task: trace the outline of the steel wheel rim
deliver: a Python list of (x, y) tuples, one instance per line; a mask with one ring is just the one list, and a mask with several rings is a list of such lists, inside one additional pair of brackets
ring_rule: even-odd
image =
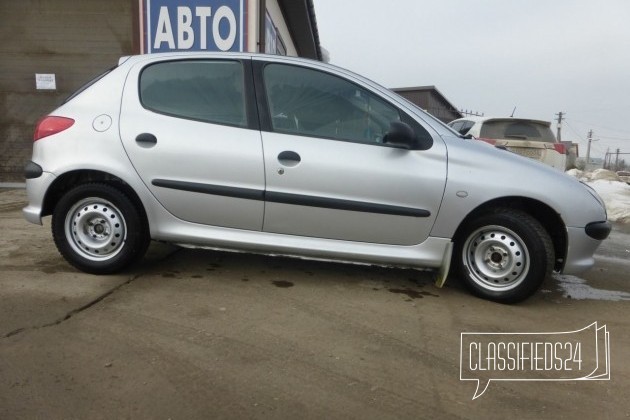
[(464, 245), (462, 258), (472, 280), (481, 287), (494, 291), (506, 291), (514, 288), (523, 282), (529, 272), (530, 258), (528, 250), (522, 238), (511, 230), (502, 226), (493, 225), (480, 228), (469, 235)]
[(119, 254), (126, 239), (127, 232), (125, 220), (120, 210), (110, 202), (101, 198), (91, 197), (77, 202), (66, 215), (65, 224), (65, 233), (69, 243), (73, 250), (83, 257), (93, 261), (101, 261), (110, 259)]

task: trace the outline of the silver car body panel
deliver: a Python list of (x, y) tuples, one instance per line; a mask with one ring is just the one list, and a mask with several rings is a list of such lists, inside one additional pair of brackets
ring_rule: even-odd
[(47, 172), (43, 172), (42, 175), (35, 179), (26, 179), (26, 186), (28, 205), (23, 210), (23, 214), (26, 220), (31, 223), (42, 225), (42, 221), (41, 214), (44, 200), (47, 190), (56, 178), (54, 174)]
[[(223, 196), (154, 185), (157, 180), (172, 181), (202, 186), (210, 185), (260, 191), (264, 190), (264, 172), (260, 131), (185, 119), (161, 114), (145, 109), (140, 102), (137, 83), (140, 72), (147, 63), (142, 62), (133, 66), (129, 72), (122, 99), (120, 126), (120, 134), (125, 150), (137, 173), (151, 192), (166, 209), (180, 219), (196, 223), (261, 231), (264, 206), (264, 201)], [(136, 142), (136, 136), (149, 132), (157, 138), (157, 143), (150, 145)]]
[(503, 197), (526, 197), (546, 204), (558, 213), (568, 227), (584, 228), (588, 223), (606, 220), (606, 213), (600, 202), (591, 194), (587, 188), (574, 178), (534, 161), (481, 142), (467, 141), (456, 137), (446, 138), (449, 152), (449, 177), (440, 214), (431, 235), (443, 237), (452, 237), (457, 227), (452, 220), (462, 220), (473, 209), (486, 202)]
[[(34, 142), (32, 160), (43, 168), (44, 175), (27, 181), (29, 204), (23, 211), (28, 221), (40, 224), (45, 193), (56, 178), (73, 171), (90, 170), (105, 172), (121, 179), (135, 191), (144, 206), (152, 239), (195, 246), (402, 266), (438, 268), (444, 264), (454, 234), (464, 218), (480, 205), (501, 197), (525, 197), (545, 203), (560, 215), (567, 227), (568, 248), (564, 271), (572, 274), (592, 266), (592, 253), (600, 242), (589, 238), (583, 230), (588, 223), (606, 220), (605, 208), (588, 189), (570, 177), (532, 161), (480, 142), (468, 141), (454, 136), (452, 131), (396, 94), (351, 72), (318, 62), (285, 57), (258, 56), (249, 54), (168, 53), (127, 58), (112, 72), (51, 114), (72, 118), (77, 122), (70, 129)], [(177, 133), (170, 125), (172, 117), (153, 114), (138, 103), (137, 75), (143, 66), (154, 61), (213, 57), (287, 62), (318, 69), (347, 78), (393, 103), (416, 120), (433, 136), (434, 144), (430, 150), (412, 151), (319, 139), (302, 142), (301, 138), (266, 132), (213, 125), (223, 136), (235, 138), (247, 145), (246, 151), (237, 146), (210, 142), (193, 150), (185, 150), (208, 140), (199, 123), (178, 119)], [(427, 210), (429, 217), (390, 215), (216, 196), (153, 186), (151, 177), (164, 176), (172, 180), (203, 184), (222, 184), (246, 190), (261, 190)], [(148, 129), (160, 131), (160, 137), (180, 140), (159, 149), (140, 147), (134, 137)], [(282, 167), (277, 154), (286, 149), (300, 153), (303, 161), (295, 167)], [(205, 158), (212, 153), (217, 153), (210, 168)], [(246, 165), (236, 164), (236, 157), (245, 159)], [(134, 118), (150, 121), (140, 124)]]
[[(353, 211), (283, 203), (266, 203), (264, 229), (267, 232), (365, 242), (406, 245), (418, 244), (425, 241), (436, 219), (444, 190), (446, 175), (445, 145), (437, 141), (429, 151), (411, 151), (388, 147), (264, 132), (263, 136), (267, 191), (272, 192), (344, 200), (428, 211), (428, 216), (421, 217)], [(296, 166), (286, 166), (277, 157), (284, 151), (293, 151), (302, 157)]]
[(595, 262), (593, 256), (601, 241), (596, 240), (588, 236), (583, 228), (567, 227), (568, 247), (566, 261), (565, 265), (563, 269), (563, 273), (568, 274), (578, 274), (591, 268)]

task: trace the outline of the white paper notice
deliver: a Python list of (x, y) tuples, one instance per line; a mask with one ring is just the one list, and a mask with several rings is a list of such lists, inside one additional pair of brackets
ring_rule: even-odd
[(56, 81), (55, 74), (35, 74), (36, 86), (36, 90), (56, 90)]

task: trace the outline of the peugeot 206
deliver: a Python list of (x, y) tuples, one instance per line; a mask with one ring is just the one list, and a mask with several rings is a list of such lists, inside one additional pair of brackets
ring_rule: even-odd
[(22, 210), (27, 220), (41, 225), (43, 216), (52, 215), (52, 235), (61, 255), (72, 265), (88, 273), (105, 274), (122, 270), (142, 257), (152, 239), (192, 247), (233, 250), (391, 266), (432, 268), (444, 278), (450, 269), (477, 296), (501, 302), (516, 302), (531, 296), (553, 271), (573, 274), (593, 266), (595, 250), (611, 229), (603, 202), (593, 190), (573, 178), (527, 158), (464, 137), (393, 92), (349, 71), (313, 60), (242, 53), (165, 53), (121, 58), (117, 66), (89, 82), (36, 125), (32, 158), (25, 167), (29, 204)]

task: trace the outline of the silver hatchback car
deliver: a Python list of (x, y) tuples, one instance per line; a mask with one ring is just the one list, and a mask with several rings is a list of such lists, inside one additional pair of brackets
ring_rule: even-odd
[(25, 167), (29, 203), (23, 212), (28, 221), (41, 224), (42, 216), (52, 215), (52, 234), (59, 251), (71, 265), (90, 273), (111, 273), (124, 269), (143, 255), (151, 239), (192, 247), (234, 250), (409, 267), (435, 268), (442, 282), (451, 268), (477, 296), (503, 302), (517, 302), (533, 294), (552, 271), (577, 273), (592, 267), (594, 251), (611, 230), (602, 200), (591, 189), (576, 180), (530, 160), (480, 142), (468, 140), (386, 88), (346, 70), (312, 60), (250, 54), (170, 53), (121, 58), (118, 66), (87, 84), (36, 126), (32, 159)]

